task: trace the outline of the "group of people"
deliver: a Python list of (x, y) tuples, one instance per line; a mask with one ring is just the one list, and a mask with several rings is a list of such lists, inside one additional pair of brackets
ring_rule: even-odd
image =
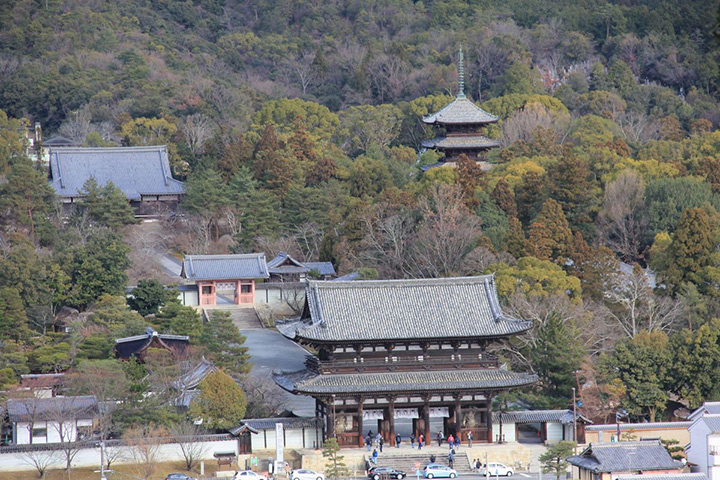
[[(460, 435), (454, 435), (451, 433), (447, 439), (449, 449), (452, 450), (460, 447)], [(440, 447), (442, 443), (445, 439), (442, 431), (438, 431), (436, 437), (437, 442)], [(472, 449), (472, 444), (473, 436), (472, 432), (468, 432), (467, 435), (468, 447)]]
[[(377, 457), (376, 453), (383, 453), (384, 439), (381, 433), (373, 434), (371, 429), (363, 440), (369, 453), (374, 446), (373, 457)], [(411, 447), (420, 450), (426, 443), (426, 439), (422, 433), (416, 436), (414, 431), (410, 435)], [(460, 447), (460, 436), (456, 435), (450, 434), (447, 439), (449, 449), (454, 452), (455, 449)], [(438, 431), (436, 437), (438, 445), (440, 447), (445, 439), (443, 432)], [(395, 447), (399, 449), (402, 442), (402, 436), (398, 433), (395, 434)], [(468, 447), (472, 448), (473, 435), (472, 432), (467, 432)]]

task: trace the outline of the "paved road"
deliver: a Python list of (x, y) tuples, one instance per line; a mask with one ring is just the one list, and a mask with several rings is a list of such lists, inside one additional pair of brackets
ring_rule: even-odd
[[(273, 370), (296, 371), (304, 368), (304, 362), (308, 352), (276, 331), (267, 329), (256, 329), (252, 330), (240, 330), (246, 338), (245, 346), (249, 348), (249, 353), (253, 362), (252, 373), (261, 376), (270, 376)], [(280, 395), (285, 399), (288, 409), (301, 416), (315, 416), (315, 401), (310, 397), (301, 396), (291, 394), (275, 385), (275, 394)]]

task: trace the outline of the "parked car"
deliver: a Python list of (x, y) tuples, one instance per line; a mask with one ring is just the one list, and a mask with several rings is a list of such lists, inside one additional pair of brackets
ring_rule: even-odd
[(483, 475), (489, 474), (491, 476), (510, 476), (514, 475), (514, 471), (512, 468), (505, 465), (501, 463), (490, 463), (486, 465), (488, 466), (483, 466), (480, 471), (480, 474)]
[(405, 472), (401, 471), (388, 467), (372, 467), (368, 472), (368, 478), (375, 480), (379, 480), (381, 478), (389, 478), (394, 479), (401, 480), (407, 476)]
[(167, 475), (165, 480), (197, 480), (195, 477), (191, 477), (183, 473), (171, 473)]
[(423, 473), (424, 477), (429, 479), (438, 478), (456, 478), (458, 475), (457, 471), (447, 466), (439, 464), (429, 464), (424, 467)]
[(243, 471), (239, 471), (234, 475), (233, 480), (265, 480), (266, 477), (253, 471), (249, 470), (245, 470)]
[(300, 469), (296, 470), (292, 470), (290, 477), (291, 480), (325, 480), (325, 475), (311, 470), (305, 469)]

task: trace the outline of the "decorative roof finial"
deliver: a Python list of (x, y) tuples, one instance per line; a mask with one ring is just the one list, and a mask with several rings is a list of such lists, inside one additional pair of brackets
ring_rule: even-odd
[(463, 51), (461, 43), (459, 49), (458, 72), (458, 98), (465, 98), (464, 83), (464, 58)]

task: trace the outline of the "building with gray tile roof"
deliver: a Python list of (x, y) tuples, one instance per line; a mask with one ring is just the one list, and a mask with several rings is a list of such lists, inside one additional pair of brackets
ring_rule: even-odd
[[(647, 429), (678, 428), (687, 429), (693, 422), (647, 422), (645, 423), (620, 423), (619, 425), (621, 432), (625, 431)], [(603, 424), (601, 425), (590, 425), (586, 427), (586, 431), (609, 431), (616, 432), (619, 424)]]
[(11, 423), (20, 422), (45, 421), (59, 419), (82, 418), (95, 418), (98, 414), (98, 402), (94, 396), (57, 396), (59, 397), (41, 398), (34, 397), (15, 399), (9, 399), (7, 402), (7, 413)]
[(452, 102), (440, 110), (423, 118), (423, 122), (427, 124), (438, 125), (477, 125), (497, 122), (500, 118), (485, 111), (470, 100), (469, 100), (462, 91)]
[(331, 262), (300, 262), (285, 252), (280, 252), (276, 257), (267, 262), (268, 270), (270, 274), (271, 281), (306, 281), (307, 275), (310, 271), (316, 271), (325, 281), (337, 275)]
[(191, 281), (209, 280), (265, 279), (270, 277), (264, 253), (250, 253), (248, 254), (208, 255), (186, 255), (183, 260), (181, 276)]
[[(509, 371), (501, 366), (497, 357), (487, 350), (489, 344), (529, 330), (533, 323), (505, 317), (499, 303), (492, 275), (474, 277), (399, 280), (347, 281), (309, 281), (306, 287), (306, 299), (302, 315), (298, 319), (275, 323), (280, 332), (299, 343), (310, 346), (318, 355), (306, 358), (304, 370), (292, 372), (273, 372), (276, 383), (289, 392), (312, 396), (317, 400), (318, 414), (327, 420), (326, 435), (336, 435), (342, 446), (361, 446), (364, 438), (363, 419), (384, 421), (381, 433), (390, 445), (394, 440), (394, 412), (413, 419), (418, 432), (430, 439), (430, 415), (445, 416), (445, 431), (466, 440), (470, 434), (479, 442), (494, 442), (492, 419), (492, 397), (506, 390), (530, 386), (538, 380), (535, 375)], [(336, 432), (338, 414), (344, 418), (342, 431)]]
[(583, 423), (592, 423), (589, 419), (577, 413), (575, 418), (571, 409), (564, 409), (562, 410), (526, 410), (499, 412), (493, 412), (493, 422), (497, 423), (501, 414), (504, 423), (533, 423), (552, 422), (565, 424), (569, 424), (576, 420)]
[(513, 319), (504, 315), (500, 305), (493, 275), (472, 277), (400, 280), (382, 280), (339, 282), (310, 281), (306, 288), (306, 305), (303, 315), (298, 321), (278, 325), (279, 331), (290, 338), (320, 342), (385, 341), (396, 339), (436, 340), (446, 338), (495, 338), (511, 336), (525, 331), (532, 327), (532, 323)]
[(613, 480), (708, 480), (706, 475), (703, 473), (671, 473), (669, 474), (643, 474), (641, 478), (636, 475), (619, 475)]
[(183, 183), (172, 178), (166, 146), (91, 148), (51, 148), (50, 153), (50, 164), (51, 184), (58, 196), (68, 203), (84, 196), (84, 185), (91, 178), (95, 179), (99, 185), (103, 186), (110, 182), (121, 190), (130, 201), (150, 201), (177, 200), (184, 192)]
[[(682, 463), (673, 459), (663, 445), (658, 441), (636, 441), (632, 442), (592, 443), (580, 455), (572, 456), (567, 459), (570, 464), (583, 471), (591, 472), (595, 474), (604, 473), (618, 474), (622, 473), (669, 472), (679, 472), (685, 467)], [(578, 477), (582, 478), (582, 472)]]

